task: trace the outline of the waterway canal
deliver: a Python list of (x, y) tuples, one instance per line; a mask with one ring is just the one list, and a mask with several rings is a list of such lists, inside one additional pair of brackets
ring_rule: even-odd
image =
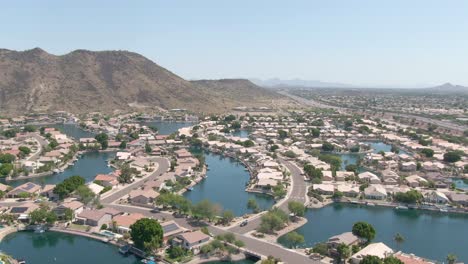
[[(393, 249), (399, 249), (393, 239), (396, 233), (401, 233), (405, 238), (405, 242), (398, 247), (405, 252), (411, 253), (434, 260), (444, 261), (448, 253), (455, 253), (460, 261), (468, 261), (468, 256), (466, 234), (466, 230), (468, 230), (468, 215), (451, 214), (436, 212), (409, 210), (396, 210), (392, 208), (378, 207), (368, 207), (356, 205), (338, 204), (334, 204), (318, 209), (309, 209), (306, 214), (308, 220), (307, 224), (298, 229), (297, 232), (301, 233), (305, 238), (306, 244), (301, 246), (311, 247), (316, 243), (325, 241), (330, 237), (344, 232), (351, 231), (353, 224), (358, 221), (364, 221), (368, 222), (374, 226), (377, 232), (376, 237), (374, 241), (380, 241), (385, 243)], [(284, 238), (280, 238), (279, 242), (285, 245)]]
[[(250, 177), (249, 173), (242, 164), (234, 159), (224, 157), (220, 155), (208, 152), (204, 152), (206, 163), (209, 169), (207, 172), (208, 177), (193, 187), (193, 191), (188, 191), (183, 195), (194, 203), (207, 199), (222, 206), (223, 209), (228, 209), (233, 211), (235, 215), (239, 216), (251, 212), (247, 207), (247, 203), (250, 198), (254, 198), (261, 209), (265, 210), (270, 208), (274, 203), (274, 199), (270, 196), (261, 194), (249, 193), (245, 191), (246, 185), (249, 181)], [(191, 149), (192, 153), (199, 153), (202, 151)]]
[(24, 259), (29, 264), (81, 264), (85, 263), (92, 264), (110, 263), (117, 264), (133, 264), (142, 263), (136, 257), (132, 256), (125, 257), (118, 253), (118, 248), (92, 239), (79, 236), (53, 232), (47, 232), (40, 234), (32, 232), (20, 232), (11, 234), (4, 238), (0, 244), (0, 251), (4, 252), (18, 259)]

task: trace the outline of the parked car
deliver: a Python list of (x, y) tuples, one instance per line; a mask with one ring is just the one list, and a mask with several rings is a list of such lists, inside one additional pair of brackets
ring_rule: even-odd
[(241, 222), (240, 227), (246, 226), (248, 224), (248, 220), (245, 220)]

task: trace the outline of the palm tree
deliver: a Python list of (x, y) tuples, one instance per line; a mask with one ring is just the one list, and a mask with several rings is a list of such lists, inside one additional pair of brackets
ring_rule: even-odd
[(405, 240), (405, 238), (399, 233), (397, 233), (394, 237), (394, 241), (395, 241), (397, 245), (397, 249), (399, 249), (399, 247)]
[(448, 263), (449, 264), (454, 264), (456, 262), (457, 258), (457, 256), (451, 253), (449, 254), (448, 254), (446, 259)]

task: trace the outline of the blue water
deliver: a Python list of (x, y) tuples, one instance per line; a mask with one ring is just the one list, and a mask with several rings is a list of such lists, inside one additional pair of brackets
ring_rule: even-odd
[[(373, 153), (378, 153), (381, 151), (387, 152), (391, 152), (391, 149), (392, 145), (379, 141), (375, 141), (377, 142), (362, 142), (369, 145), (370, 145), (373, 151)], [(402, 154), (411, 155), (411, 154), (405, 151), (400, 149), (398, 154)]]
[(158, 133), (161, 135), (168, 135), (178, 131), (178, 129), (195, 125), (197, 123), (189, 122), (175, 122), (155, 121), (149, 121), (145, 122), (140, 122), (143, 124), (149, 126), (154, 126), (158, 128)]
[[(392, 238), (398, 233), (404, 236), (405, 242), (399, 247), (402, 251), (435, 260), (443, 261), (448, 253), (454, 253), (462, 261), (468, 261), (467, 241), (468, 219), (468, 215), (459, 215), (434, 212), (410, 210), (404, 211), (381, 207), (365, 207), (356, 205), (334, 204), (320, 209), (309, 209), (306, 214), (308, 222), (296, 231), (304, 235), (306, 243), (302, 246), (310, 247), (319, 242), (325, 241), (330, 237), (345, 232), (351, 231), (354, 223), (358, 221), (365, 221), (373, 225), (377, 232), (375, 240), (383, 242), (393, 249), (398, 249)], [(284, 239), (280, 238), (280, 242), (284, 243)]]
[(106, 160), (115, 158), (115, 153), (111, 152), (87, 152), (73, 165), (64, 170), (62, 173), (53, 174), (48, 176), (41, 177), (14, 181), (10, 181), (8, 184), (12, 186), (17, 186), (22, 184), (26, 182), (34, 182), (38, 184), (56, 184), (61, 182), (65, 179), (71, 176), (78, 175), (83, 177), (88, 182), (93, 181), (97, 174), (106, 174), (112, 172), (112, 168), (108, 167)]
[(70, 137), (75, 138), (73, 139), (78, 140), (81, 138), (94, 138), (95, 134), (91, 132), (81, 129), (78, 125), (72, 124), (56, 124), (54, 125), (49, 125), (46, 127), (53, 127), (59, 130), (63, 133)]
[(0, 244), (0, 251), (4, 252), (18, 259), (24, 259), (29, 264), (101, 264), (105, 263), (120, 264), (135, 264), (142, 262), (132, 255), (125, 257), (118, 253), (118, 248), (114, 246), (83, 237), (60, 233), (52, 232), (47, 232), (40, 234), (32, 232), (19, 232), (11, 234), (4, 238)]
[(244, 138), (248, 138), (250, 134), (250, 131), (246, 130), (235, 130), (236, 131), (232, 132), (232, 135), (237, 137)]
[(455, 183), (456, 188), (467, 190), (468, 190), (468, 180), (458, 179), (460, 178), (455, 178), (451, 180)]
[(249, 193), (245, 191), (246, 185), (250, 178), (249, 173), (242, 164), (237, 162), (233, 159), (224, 157), (213, 153), (205, 152), (205, 157), (209, 170), (207, 173), (208, 178), (204, 179), (199, 184), (195, 185), (192, 191), (188, 191), (183, 195), (194, 203), (207, 199), (220, 205), (224, 209), (232, 210), (237, 217), (252, 212), (247, 207), (248, 198), (254, 198), (261, 209), (269, 209), (274, 204), (274, 200), (270, 196), (259, 194)]

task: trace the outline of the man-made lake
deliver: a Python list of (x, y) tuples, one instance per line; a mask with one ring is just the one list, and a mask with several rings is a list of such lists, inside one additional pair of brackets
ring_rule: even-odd
[[(369, 145), (370, 145), (373, 151), (373, 153), (378, 153), (381, 151), (387, 152), (391, 152), (392, 145), (390, 144), (385, 143), (381, 141), (372, 141), (368, 142), (362, 142)], [(411, 155), (411, 154), (405, 151), (400, 149), (399, 152), (399, 154), (404, 154)]]
[(70, 166), (66, 169), (63, 172), (46, 176), (28, 179), (13, 181), (7, 183), (12, 186), (17, 186), (22, 184), (26, 182), (34, 182), (38, 184), (56, 184), (61, 182), (65, 179), (71, 176), (78, 175), (83, 177), (88, 182), (93, 181), (97, 174), (106, 174), (112, 172), (112, 168), (107, 166), (107, 160), (115, 158), (115, 153), (111, 152), (87, 152), (82, 155), (74, 165)]
[[(213, 202), (221, 205), (223, 209), (228, 209), (233, 211), (235, 215), (239, 216), (251, 212), (247, 207), (248, 198), (254, 198), (261, 209), (269, 209), (274, 203), (274, 199), (268, 195), (249, 193), (245, 191), (246, 185), (249, 181), (250, 177), (249, 173), (242, 164), (230, 158), (226, 158), (220, 155), (208, 152), (204, 152), (207, 166), (208, 165), (207, 178), (194, 186), (192, 191), (188, 191), (183, 195), (194, 203), (207, 199)], [(192, 150), (194, 154), (197, 150)], [(198, 153), (202, 152), (199, 149)]]
[[(468, 215), (460, 215), (435, 212), (408, 210), (396, 210), (392, 208), (378, 207), (365, 207), (356, 205), (338, 204), (334, 204), (320, 209), (309, 209), (306, 214), (308, 223), (296, 231), (304, 235), (306, 243), (301, 246), (311, 247), (316, 243), (325, 241), (330, 237), (344, 232), (351, 231), (354, 223), (360, 221), (364, 221), (373, 225), (377, 232), (375, 240), (383, 242), (395, 250), (398, 249), (408, 253), (413, 253), (419, 256), (440, 261), (444, 261), (449, 252), (457, 255), (459, 260), (464, 262), (468, 261), (467, 241), (468, 219)], [(404, 236), (405, 242), (398, 247), (393, 240), (396, 233), (399, 233)], [(279, 242), (285, 244), (283, 238), (279, 238)]]
[(0, 244), (0, 251), (4, 252), (18, 259), (24, 259), (29, 264), (80, 264), (84, 263), (93, 264), (111, 263), (116, 264), (136, 264), (142, 262), (133, 256), (125, 257), (118, 253), (118, 248), (114, 246), (83, 237), (55, 232), (47, 232), (40, 234), (32, 232), (19, 232), (11, 234), (4, 238)]
[(81, 138), (94, 138), (95, 134), (89, 131), (84, 130), (79, 127), (78, 125), (72, 124), (57, 124), (53, 125), (50, 125), (46, 127), (53, 127), (59, 130), (63, 133), (70, 137), (75, 138), (73, 139), (78, 140)]
[(158, 128), (158, 133), (161, 135), (168, 135), (173, 133), (177, 131), (178, 129), (195, 125), (197, 123), (189, 122), (175, 122), (155, 121), (148, 121), (144, 122), (140, 123), (143, 124), (147, 126), (153, 126)]
[(466, 179), (455, 178), (451, 180), (455, 183), (456, 188), (467, 190), (468, 190), (468, 180)]
[[(8, 184), (12, 186), (17, 186), (27, 182), (34, 182), (40, 184), (56, 184), (71, 176), (76, 175), (84, 177), (87, 182), (92, 181), (97, 174), (105, 174), (109, 173), (113, 170), (107, 166), (107, 160), (115, 158), (115, 153), (111, 152), (89, 152), (84, 154), (74, 165), (69, 167), (60, 173), (42, 177), (27, 179), (9, 182)], [(67, 135), (74, 138), (74, 139), (94, 137), (93, 133), (82, 129), (78, 126), (74, 124), (57, 124), (53, 125), (49, 125), (46, 127), (55, 127)], [(195, 123), (179, 122), (152, 122), (150, 123), (158, 128), (161, 134), (169, 134), (175, 132), (180, 128), (193, 125)]]
[(250, 134), (250, 131), (246, 130), (235, 130), (236, 131), (232, 132), (232, 135), (237, 137), (244, 138), (248, 138)]

